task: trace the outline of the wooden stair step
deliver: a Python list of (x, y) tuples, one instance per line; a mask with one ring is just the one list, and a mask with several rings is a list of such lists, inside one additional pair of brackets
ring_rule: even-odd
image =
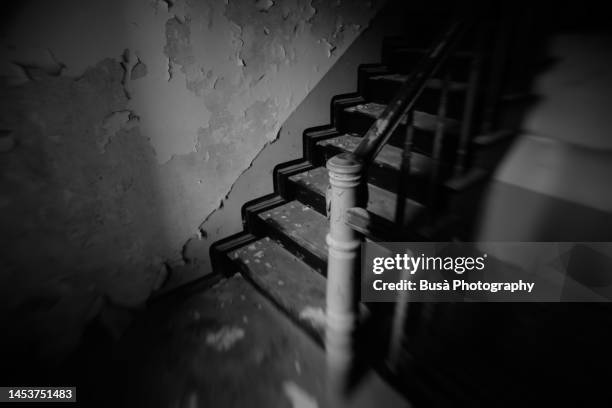
[(328, 253), (325, 238), (329, 228), (329, 224), (326, 217), (308, 206), (298, 201), (294, 200), (267, 211), (260, 212), (257, 216), (268, 226), (268, 230), (272, 237), (282, 242), (294, 253), (303, 256), (305, 261), (319, 271), (325, 273), (325, 265)]
[[(419, 54), (423, 54), (428, 53), (431, 49), (424, 47), (415, 47), (399, 44), (395, 44), (391, 50), (393, 52), (400, 53)], [(465, 59), (469, 59), (473, 58), (477, 55), (474, 51), (466, 50), (458, 50), (453, 52), (452, 52), (449, 58)]]
[[(325, 205), (325, 193), (329, 185), (329, 178), (327, 169), (323, 167), (317, 167), (317, 168), (291, 176), (289, 180), (299, 185), (303, 190), (307, 190), (313, 194), (319, 196), (319, 199), (309, 204), (314, 204), (314, 208), (322, 214), (326, 212)], [(397, 198), (396, 194), (368, 183), (368, 199), (367, 210), (390, 221), (395, 220), (395, 210)], [(425, 209), (423, 205), (411, 199), (407, 198), (404, 218), (408, 225), (418, 220), (423, 213)], [(320, 206), (322, 197), (323, 207)]]
[[(344, 108), (344, 111), (348, 113), (354, 113), (367, 116), (373, 119), (377, 119), (383, 112), (387, 106), (387, 105), (375, 102), (368, 102)], [(413, 124), (415, 128), (432, 132), (436, 131), (437, 124), (440, 119), (436, 115), (419, 111), (415, 111), (413, 117)], [(457, 134), (460, 130), (460, 124), (457, 120), (449, 118), (444, 118), (445, 132)], [(406, 120), (404, 117), (399, 124), (406, 126)]]
[[(367, 101), (344, 106), (335, 113), (335, 126), (340, 134), (350, 133), (365, 134), (386, 107), (386, 101)], [(430, 156), (434, 155), (434, 143), (438, 120), (437, 115), (426, 113), (437, 111), (438, 97), (428, 99), (435, 101), (435, 107), (431, 108), (415, 106), (413, 120), (414, 128), (413, 151)], [(448, 117), (443, 120), (445, 125), (441, 153), (441, 161), (450, 163), (454, 161), (460, 133), (460, 121)], [(403, 148), (406, 132), (406, 121), (402, 120), (390, 137), (388, 144), (398, 147)]]
[[(367, 174), (369, 183), (396, 193), (400, 187), (399, 178), (402, 160), (402, 149), (386, 144), (376, 157), (374, 162), (370, 165)], [(426, 201), (436, 164), (432, 159), (425, 155), (417, 152), (412, 152), (410, 159), (410, 169), (408, 177), (401, 178), (405, 191), (406, 196), (420, 202)], [(353, 133), (348, 133), (316, 143), (318, 148), (317, 163), (323, 165), (332, 157), (339, 153), (355, 151), (362, 139), (360, 135)], [(438, 163), (438, 185), (450, 174), (450, 167), (444, 163)]]
[(239, 263), (244, 274), (275, 303), (288, 313), (293, 320), (299, 322), (318, 342), (322, 342), (325, 326), (324, 316), (325, 304), (325, 278), (270, 238), (266, 237), (251, 243), (229, 253), (229, 257)]
[[(299, 201), (295, 200), (257, 215), (267, 225), (269, 235), (283, 244), (289, 251), (323, 275), (326, 273), (326, 264), (328, 257), (328, 249), (325, 239), (329, 229), (329, 222), (326, 216)], [(376, 187), (370, 185), (370, 198), (368, 206), (369, 210), (374, 213), (388, 223), (392, 223), (395, 211), (394, 203), (395, 199), (394, 195)], [(424, 212), (424, 206), (414, 202), (409, 202), (406, 207), (406, 224), (417, 224)], [(310, 189), (312, 195), (319, 195), (322, 190), (321, 175), (326, 173), (325, 168), (316, 168), (308, 175), (319, 180), (313, 183), (304, 184), (305, 188)], [(388, 203), (393, 199), (393, 206)]]
[[(388, 144), (383, 147), (376, 157), (375, 164), (397, 171), (400, 170), (402, 159), (402, 149)], [(352, 133), (341, 135), (337, 137), (325, 140), (317, 143), (318, 146), (331, 146), (347, 152), (354, 152), (362, 139), (358, 134)], [(410, 169), (410, 175), (416, 177), (421, 177), (428, 176), (431, 172), (433, 164), (431, 158), (419, 153), (413, 152), (410, 159), (411, 168)]]
[[(387, 104), (396, 96), (398, 91), (410, 77), (410, 75), (396, 72), (370, 76), (365, 81), (363, 93), (367, 101), (383, 104)], [(414, 111), (435, 113), (439, 110), (444, 84), (442, 77), (429, 79), (413, 106)], [(463, 117), (464, 109), (468, 86), (468, 82), (449, 81), (446, 108), (446, 116), (450, 118), (459, 118)]]
[[(406, 74), (394, 73), (393, 74), (375, 75), (369, 78), (370, 81), (379, 82), (389, 82), (393, 83), (397, 86), (401, 86), (405, 82), (407, 81), (410, 75)], [(449, 84), (449, 91), (453, 92), (457, 92), (466, 91), (468, 88), (468, 84), (464, 82), (450, 81)], [(426, 87), (430, 89), (442, 89), (444, 81), (440, 79), (436, 78), (432, 78), (427, 81)]]

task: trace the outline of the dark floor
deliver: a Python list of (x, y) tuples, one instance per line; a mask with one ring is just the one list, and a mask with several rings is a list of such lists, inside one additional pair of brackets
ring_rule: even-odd
[[(90, 355), (91, 361), (84, 362), (88, 378), (79, 397), (84, 406), (167, 407), (312, 407), (339, 406), (337, 400), (331, 401), (325, 373), (325, 357), (323, 349), (279, 311), (239, 274), (220, 281), (207, 290), (197, 291), (184, 298), (174, 296), (158, 302), (140, 317), (116, 346), (110, 356)], [(347, 406), (409, 406), (408, 402), (375, 374), (371, 372), (365, 376), (349, 394)]]

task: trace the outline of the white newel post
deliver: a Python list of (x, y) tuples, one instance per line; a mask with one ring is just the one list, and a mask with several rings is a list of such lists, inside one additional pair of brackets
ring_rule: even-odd
[(358, 320), (358, 298), (360, 279), (360, 249), (361, 239), (358, 233), (345, 223), (345, 216), (347, 209), (357, 206), (363, 167), (353, 154), (343, 153), (332, 158), (326, 163), (329, 171), (330, 187), (328, 194), (328, 214), (330, 221), (330, 229), (326, 239), (328, 247), (328, 257), (326, 299), (326, 325), (325, 342), (329, 374), (336, 385), (342, 387), (349, 377), (354, 357), (354, 336)]

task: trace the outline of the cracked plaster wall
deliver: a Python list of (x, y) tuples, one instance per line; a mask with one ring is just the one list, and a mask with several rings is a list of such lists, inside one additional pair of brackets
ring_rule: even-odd
[(410, 14), (415, 3), (400, 2), (389, 2), (380, 10), (364, 32), (356, 39), (281, 126), (278, 139), (261, 151), (253, 162), (251, 167), (241, 175), (224, 201), (223, 206), (212, 213), (200, 227), (201, 233), (191, 238), (184, 248), (184, 256), (190, 262), (179, 268), (167, 286), (171, 287), (210, 272), (209, 249), (212, 243), (242, 230), (241, 206), (248, 201), (273, 192), (273, 169), (280, 162), (302, 158), (302, 134), (305, 129), (330, 123), (330, 101), (336, 95), (351, 93), (357, 91), (357, 68), (360, 64), (380, 63), (381, 46), (385, 37), (401, 35), (405, 30), (405, 16)]
[[(84, 326), (95, 317), (103, 320), (112, 308), (136, 308), (166, 281), (169, 272), (184, 262), (184, 248), (190, 239), (201, 234), (199, 226), (220, 205), (241, 173), (245, 171), (262, 148), (277, 138), (281, 125), (376, 14), (381, 2), (293, 0), (261, 1), (188, 1), (118, 0), (81, 2), (73, 0), (49, 2), (31, 1), (12, 6), (9, 20), (2, 23), (0, 80), (3, 96), (0, 109), (0, 226), (2, 230), (0, 268), (1, 325), (13, 324), (12, 334), (4, 339), (42, 355), (60, 358), (77, 345)], [(10, 319), (19, 315), (19, 325)]]

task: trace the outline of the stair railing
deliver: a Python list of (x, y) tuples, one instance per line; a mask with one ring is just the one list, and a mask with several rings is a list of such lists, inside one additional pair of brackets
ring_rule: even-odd
[(366, 133), (354, 153), (342, 153), (328, 160), (327, 165), (329, 172), (330, 187), (327, 198), (330, 227), (326, 240), (328, 247), (328, 257), (326, 299), (326, 323), (325, 342), (328, 365), (332, 378), (344, 383), (349, 377), (354, 361), (354, 348), (355, 334), (359, 318), (360, 250), (362, 235), (346, 223), (347, 211), (356, 207), (366, 208), (367, 183), (365, 171), (388, 141), (403, 118), (407, 117), (407, 129), (411, 129), (412, 109), (428, 81), (436, 72), (455, 47), (458, 41), (469, 25), (467, 19), (456, 19), (420, 61), (407, 80), (386, 108)]

